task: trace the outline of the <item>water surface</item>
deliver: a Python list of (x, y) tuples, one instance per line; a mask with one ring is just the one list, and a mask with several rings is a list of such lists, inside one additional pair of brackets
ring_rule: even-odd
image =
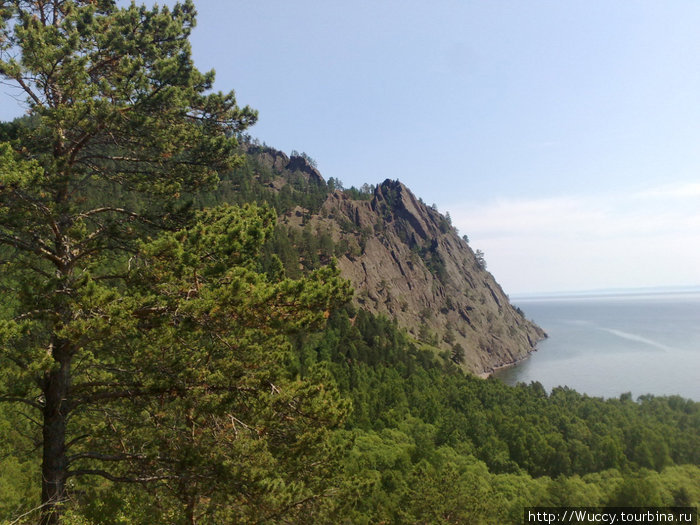
[(700, 401), (700, 292), (686, 293), (628, 294), (527, 299), (515, 300), (515, 304), (548, 333), (549, 338), (538, 345), (538, 350), (528, 359), (514, 367), (498, 371), (495, 376), (507, 383), (539, 381), (548, 391), (559, 384), (593, 396), (615, 397), (629, 391), (636, 397), (643, 394), (666, 395), (677, 394)]

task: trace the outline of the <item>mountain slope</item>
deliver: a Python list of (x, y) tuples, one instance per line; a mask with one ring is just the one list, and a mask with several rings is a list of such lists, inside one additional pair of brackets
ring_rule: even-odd
[(334, 189), (341, 184), (333, 179), (326, 182), (308, 157), (302, 154), (289, 156), (272, 148), (248, 144), (246, 174), (260, 187), (250, 194), (259, 200), (266, 191), (270, 201), (278, 210), (282, 235), (287, 236), (299, 247), (299, 254), (288, 258), (295, 266), (301, 258), (303, 268), (313, 267), (314, 261), (324, 262), (335, 256), (344, 277), (351, 281), (356, 291), (355, 302), (362, 308), (392, 317), (415, 338), (446, 351), (452, 359), (474, 373), (485, 376), (496, 368), (517, 362), (533, 351), (537, 342), (546, 336), (541, 329), (523, 317), (521, 312), (513, 307), (503, 290), (464, 239), (460, 237), (447, 218), (415, 197), (407, 187), (398, 181), (387, 180), (375, 187), (366, 186), (364, 191)]
[(298, 210), (283, 217), (282, 222), (317, 231), (330, 234), (337, 245), (341, 246), (338, 259), (342, 275), (351, 281), (356, 291), (355, 299), (359, 306), (372, 312), (385, 314), (395, 319), (416, 338), (448, 351), (452, 359), (477, 374), (487, 374), (495, 368), (516, 362), (526, 357), (546, 334), (511, 305), (508, 298), (490, 273), (485, 270), (465, 240), (459, 237), (446, 218), (420, 201), (401, 182), (386, 180), (376, 188), (371, 199), (353, 199), (345, 192), (335, 191), (330, 194), (317, 214), (306, 216)]

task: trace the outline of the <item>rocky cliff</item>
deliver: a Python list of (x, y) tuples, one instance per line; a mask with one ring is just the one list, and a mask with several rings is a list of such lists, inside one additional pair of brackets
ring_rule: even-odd
[(485, 375), (494, 369), (524, 359), (545, 335), (541, 329), (523, 317), (522, 313), (511, 305), (507, 296), (464, 239), (460, 238), (448, 219), (418, 199), (401, 182), (388, 180), (377, 186), (372, 194), (335, 190), (328, 188), (320, 173), (303, 157), (285, 155), (270, 148), (253, 150), (256, 165), (275, 172), (276, 177), (265, 176), (267, 188), (278, 192), (286, 185), (318, 189), (323, 184), (326, 198), (313, 211), (298, 205), (281, 213), (280, 222), (283, 227), (303, 230), (331, 240), (342, 274), (352, 282), (358, 306), (393, 318), (417, 339), (446, 351), (451, 359), (476, 374)]

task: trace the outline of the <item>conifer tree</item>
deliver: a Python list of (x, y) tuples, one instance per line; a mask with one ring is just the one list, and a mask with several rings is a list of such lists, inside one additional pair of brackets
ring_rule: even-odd
[[(244, 523), (311, 512), (329, 485), (333, 455), (327, 442), (330, 430), (343, 420), (346, 409), (322, 369), (314, 370), (314, 381), (301, 381), (286, 372), (292, 351), (286, 334), (321, 326), (331, 309), (348, 299), (348, 285), (331, 265), (295, 281), (259, 271), (259, 250), (274, 228), (275, 216), (269, 209), (219, 207), (198, 214), (189, 227), (141, 244), (122, 291), (89, 283), (89, 308), (110, 319), (101, 339), (91, 348), (100, 355), (102, 365), (91, 368), (89, 379), (82, 374), (72, 390), (75, 423), (92, 441), (72, 456), (71, 477), (98, 476), (114, 481), (156, 481), (148, 497), (128, 487), (120, 495), (139, 501), (139, 507), (149, 507), (150, 520), (166, 523)], [(91, 409), (99, 402), (101, 416), (96, 418)], [(95, 334), (100, 328), (96, 325), (88, 330)]]
[[(236, 135), (257, 120), (254, 110), (238, 107), (233, 93), (211, 93), (215, 73), (200, 73), (192, 62), (188, 38), (195, 23), (195, 10), (190, 0), (170, 8), (118, 7), (113, 0), (12, 0), (0, 2), (0, 78), (26, 100), (28, 118), (0, 148), (0, 251), (3, 295), (9, 298), (0, 321), (0, 399), (39, 414), (30, 416), (40, 426), (42, 524), (59, 523), (71, 478), (96, 475), (115, 481), (182, 481), (187, 469), (174, 451), (167, 456), (155, 422), (140, 444), (125, 438), (126, 421), (151, 413), (150, 422), (165, 420), (183, 422), (165, 409), (188, 411), (195, 391), (215, 413), (191, 413), (192, 431), (204, 420), (220, 426), (230, 414), (219, 406), (232, 391), (246, 392), (252, 419), (233, 426), (268, 436), (261, 413), (280, 414), (260, 401), (258, 388), (279, 389), (271, 380), (280, 375), (265, 368), (270, 360), (240, 363), (236, 372), (197, 367), (216, 353), (210, 363), (224, 363), (223, 348), (260, 358), (264, 336), (272, 339), (271, 349), (285, 348), (278, 334), (316, 318), (303, 307), (327, 307), (347, 291), (336, 281), (311, 293), (320, 278), (277, 285), (267, 284), (252, 268), (254, 256), (233, 258), (246, 267), (241, 275), (227, 276), (222, 255), (235, 237), (223, 230), (207, 238), (219, 248), (190, 252), (171, 237), (159, 237), (159, 248), (148, 248), (142, 241), (162, 231), (180, 231), (189, 215), (183, 196), (215, 181), (217, 172), (235, 164)], [(230, 211), (223, 212), (246, 248), (267, 235), (271, 216), (255, 212), (247, 219)], [(178, 272), (163, 266), (153, 275), (149, 293), (137, 276), (148, 270), (138, 264), (166, 257), (181, 262)], [(224, 326), (239, 323), (256, 334), (233, 343)], [(255, 305), (244, 315), (242, 303), (215, 305), (247, 292)], [(219, 297), (198, 295), (213, 281), (217, 282)], [(286, 407), (303, 405), (289, 391), (274, 400), (287, 399)], [(201, 218), (202, 224), (221, 224), (221, 219)], [(191, 227), (186, 235), (206, 235)], [(181, 328), (188, 323), (193, 331), (188, 335)], [(160, 409), (151, 403), (158, 396)]]

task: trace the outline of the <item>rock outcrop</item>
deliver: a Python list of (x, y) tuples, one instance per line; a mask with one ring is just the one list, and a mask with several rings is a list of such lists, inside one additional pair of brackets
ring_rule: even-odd
[(343, 276), (351, 281), (355, 290), (355, 300), (359, 307), (393, 318), (415, 338), (447, 352), (451, 359), (476, 374), (487, 375), (493, 370), (525, 359), (546, 334), (514, 308), (494, 277), (486, 270), (484, 262), (457, 233), (447, 218), (415, 197), (409, 189), (398, 181), (386, 180), (375, 188), (367, 186), (362, 190), (334, 190), (337, 184), (327, 185), (320, 173), (303, 154), (290, 157), (270, 147), (248, 144), (245, 151), (249, 160), (249, 174), (276, 196), (272, 201), (281, 213), (280, 224), (289, 232), (289, 228), (298, 229), (297, 240), (316, 236), (329, 254), (315, 253), (314, 258), (321, 261), (335, 254)]
[(336, 242), (348, 247), (338, 259), (342, 275), (351, 281), (356, 291), (355, 299), (360, 307), (394, 318), (417, 339), (430, 343), (449, 352), (452, 359), (478, 375), (486, 375), (496, 368), (514, 363), (528, 356), (535, 346), (545, 335), (541, 329), (523, 317), (522, 313), (514, 308), (494, 277), (485, 269), (465, 240), (461, 238), (445, 217), (419, 200), (401, 182), (388, 180), (378, 186), (370, 200), (354, 200), (341, 190), (331, 193), (318, 214), (308, 219), (316, 231), (329, 231)]

